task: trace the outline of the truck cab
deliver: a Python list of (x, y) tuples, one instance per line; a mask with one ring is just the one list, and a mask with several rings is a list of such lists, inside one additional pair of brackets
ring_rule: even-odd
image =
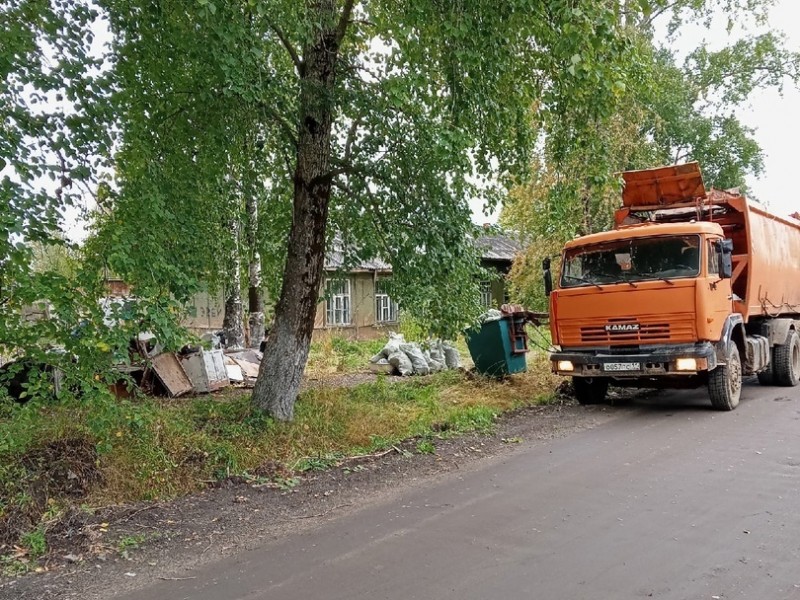
[[(759, 374), (763, 382), (775, 381), (775, 349), (795, 344), (796, 307), (800, 307), (800, 289), (797, 302), (780, 314), (766, 315), (752, 309), (747, 297), (752, 280), (761, 280), (752, 256), (755, 218), (743, 197), (734, 193), (705, 191), (697, 164), (624, 173), (623, 206), (615, 213), (615, 229), (578, 238), (565, 244), (557, 286), (550, 296), (551, 336), (557, 350), (551, 354), (553, 372), (573, 378), (576, 396), (581, 403), (602, 402), (609, 384), (643, 387), (708, 387), (713, 407), (730, 411), (738, 405), (743, 374)], [(800, 371), (800, 340), (796, 341), (796, 364), (781, 365), (781, 381), (797, 382)], [(795, 240), (800, 250), (800, 227), (780, 231)], [(766, 285), (755, 293), (762, 295), (759, 304), (770, 295)]]

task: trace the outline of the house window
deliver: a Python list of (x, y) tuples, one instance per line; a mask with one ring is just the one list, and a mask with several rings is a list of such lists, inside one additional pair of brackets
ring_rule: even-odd
[(376, 322), (381, 323), (393, 323), (397, 321), (399, 308), (397, 303), (391, 299), (388, 293), (387, 284), (388, 278), (378, 278), (375, 284), (376, 316)]
[(488, 308), (492, 306), (492, 298), (491, 281), (480, 281), (480, 302), (481, 306)]
[(351, 324), (351, 288), (349, 279), (335, 279), (333, 280), (328, 280), (326, 286), (326, 325), (331, 326), (342, 326)]

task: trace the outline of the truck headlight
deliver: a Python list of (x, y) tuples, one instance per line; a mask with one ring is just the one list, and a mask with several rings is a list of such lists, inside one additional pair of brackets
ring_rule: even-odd
[(676, 371), (698, 371), (698, 363), (697, 359), (693, 358), (678, 358), (675, 363), (675, 367)]
[(574, 366), (572, 362), (567, 360), (557, 361), (557, 371), (574, 371)]

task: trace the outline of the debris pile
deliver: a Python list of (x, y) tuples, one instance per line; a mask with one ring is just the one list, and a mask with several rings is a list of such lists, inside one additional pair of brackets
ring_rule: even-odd
[[(144, 332), (131, 339), (125, 357), (119, 357), (114, 367), (114, 382), (107, 387), (116, 398), (128, 398), (138, 393), (175, 398), (188, 395), (212, 393), (229, 386), (253, 388), (258, 377), (264, 352), (256, 349), (226, 348), (223, 332), (208, 333), (201, 338), (199, 344), (188, 344), (177, 352), (168, 352), (153, 334)], [(461, 369), (460, 353), (450, 343), (440, 340), (429, 341), (422, 344), (407, 342), (402, 334), (391, 333), (383, 349), (368, 362), (370, 371), (404, 376), (425, 375), (449, 369)], [(64, 375), (58, 368), (44, 364), (34, 364), (19, 358), (0, 367), (0, 382), (12, 399), (19, 403), (25, 403), (28, 399), (24, 391), (26, 383), (41, 374), (49, 378), (56, 397), (59, 395)]]
[(441, 340), (437, 340), (424, 344), (425, 348), (417, 343), (407, 343), (402, 334), (390, 333), (389, 340), (382, 350), (370, 359), (370, 367), (372, 371), (396, 374), (401, 376), (420, 375), (426, 375), (449, 369), (457, 369), (461, 367), (459, 353), (452, 345)]
[(160, 385), (169, 396), (176, 397), (189, 393), (210, 393), (230, 385), (253, 386), (258, 375), (263, 356), (262, 352), (252, 349), (223, 350), (218, 336), (210, 340), (213, 349), (206, 349), (201, 346), (187, 346), (177, 353), (162, 353), (149, 358), (149, 363)]

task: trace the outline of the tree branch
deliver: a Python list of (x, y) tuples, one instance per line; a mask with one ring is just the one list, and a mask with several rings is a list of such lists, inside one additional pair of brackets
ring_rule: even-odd
[(337, 45), (340, 45), (346, 33), (347, 28), (350, 22), (355, 0), (346, 0), (338, 23), (336, 34)]
[(684, 159), (688, 157), (688, 149), (685, 149), (682, 145), (676, 148), (674, 160), (674, 164), (678, 164), (680, 160)]
[(331, 185), (337, 188), (346, 195), (345, 196), (358, 203), (372, 219), (375, 230), (386, 256), (392, 256), (392, 245), (388, 243), (387, 234), (390, 229), (379, 209), (380, 204), (373, 193), (366, 187), (364, 191), (372, 201), (371, 205), (366, 204), (363, 200), (360, 195), (355, 193), (346, 183), (333, 180)]
[(338, 165), (324, 176), (333, 180), (342, 175), (350, 176), (355, 175), (367, 176), (368, 175), (373, 175), (373, 173), (370, 169), (341, 161), (333, 161)]
[(356, 135), (358, 127), (360, 124), (360, 116), (352, 121), (347, 136), (344, 149), (343, 157), (343, 161), (349, 163), (351, 154), (352, 146), (355, 140)]
[(285, 134), (296, 148), (299, 145), (294, 130), (289, 122), (278, 112), (264, 102), (259, 102), (258, 105), (261, 109), (271, 116), (281, 127)]
[(280, 152), (281, 157), (284, 161), (287, 171), (287, 176), (291, 177), (294, 171), (294, 167), (292, 163), (292, 156), (285, 152)]
[(302, 77), (304, 70), (304, 62), (295, 49), (281, 28), (275, 23), (268, 19), (267, 23), (277, 36), (289, 55), (296, 69), (298, 76)]
[(655, 20), (665, 13), (673, 9), (682, 3), (682, 0), (675, 0), (674, 2), (668, 3), (659, 9), (654, 10), (647, 19), (645, 19), (642, 23), (643, 26), (651, 26)]

